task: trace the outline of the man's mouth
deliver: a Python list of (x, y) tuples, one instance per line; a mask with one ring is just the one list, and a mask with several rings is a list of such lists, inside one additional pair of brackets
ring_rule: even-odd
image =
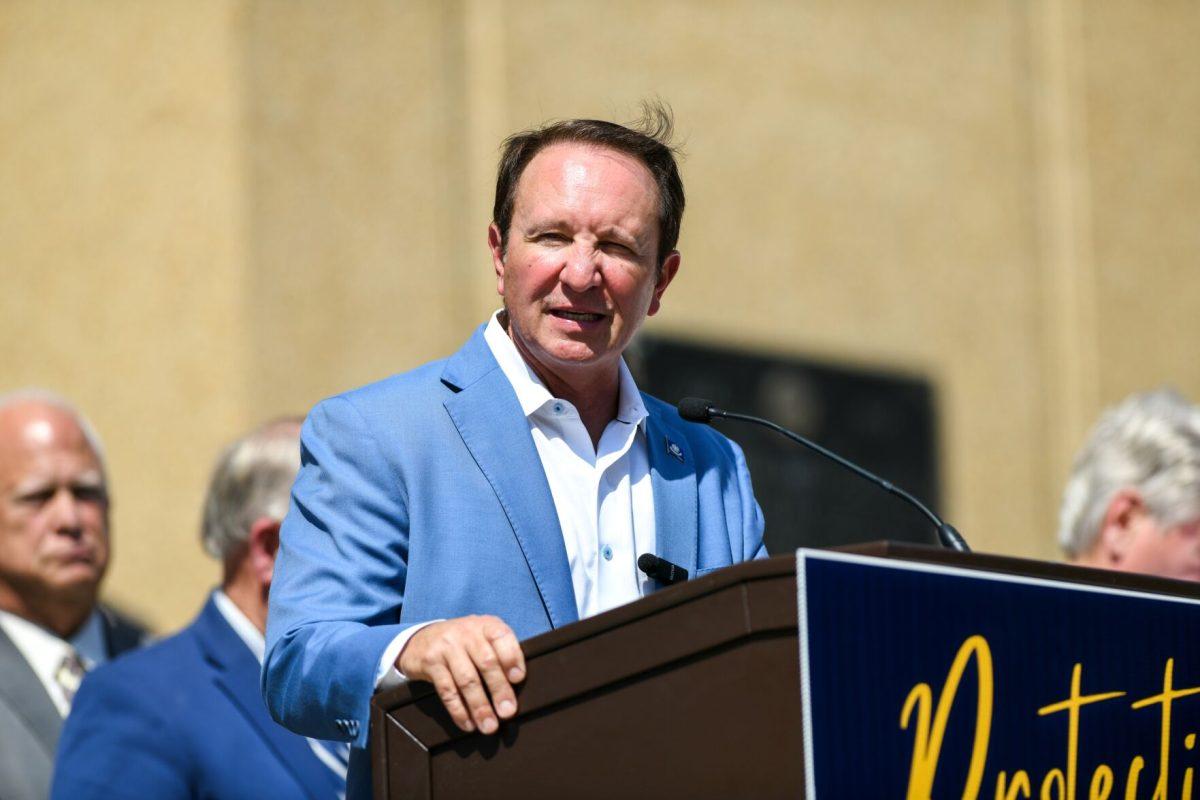
[(564, 310), (553, 310), (549, 313), (557, 318), (579, 322), (597, 322), (604, 318), (604, 314), (585, 312), (579, 312)]

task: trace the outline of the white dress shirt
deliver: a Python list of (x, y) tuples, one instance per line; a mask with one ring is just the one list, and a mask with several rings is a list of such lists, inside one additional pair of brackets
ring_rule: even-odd
[(512, 387), (524, 413), (553, 498), (569, 562), (578, 614), (581, 619), (640, 598), (652, 589), (652, 581), (637, 569), (638, 555), (655, 551), (655, 518), (645, 430), (647, 413), (639, 391), (623, 359), (619, 363), (619, 393), (616, 419), (609, 422), (596, 446), (572, 403), (554, 397), (525, 361), (498, 320), (498, 311), (485, 330), (484, 339)]
[[(214, 604), (221, 615), (237, 635), (245, 644), (258, 661), (261, 668), (265, 653), (265, 636), (222, 590), (217, 589), (213, 595)], [(312, 752), (328, 767), (345, 780), (347, 771), (346, 764), (342, 762), (324, 747), (311, 738), (305, 738)]]
[(48, 696), (62, 716), (66, 717), (70, 707), (70, 703), (55, 675), (65, 659), (73, 651), (79, 655), (86, 669), (90, 670), (108, 660), (108, 651), (103, 622), (99, 611), (93, 611), (78, 632), (68, 641), (32, 622), (9, 612), (0, 611), (0, 626), (22, 655), (45, 688)]
[[(652, 591), (653, 582), (637, 569), (638, 555), (655, 552), (656, 534), (653, 497), (645, 429), (647, 413), (639, 391), (623, 359), (619, 363), (619, 392), (616, 418), (608, 423), (596, 447), (573, 404), (554, 397), (526, 362), (498, 320), (498, 310), (484, 330), (484, 340), (514, 390), (525, 417), (553, 499), (566, 550), (578, 614), (581, 619), (635, 600)], [(376, 683), (378, 690), (394, 687), (404, 678), (393, 665), (403, 647), (426, 623), (408, 628), (391, 642), (381, 658)]]

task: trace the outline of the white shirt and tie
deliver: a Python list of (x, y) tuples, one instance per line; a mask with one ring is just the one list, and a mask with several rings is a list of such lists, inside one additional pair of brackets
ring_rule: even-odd
[[(656, 552), (656, 531), (646, 432), (647, 413), (636, 385), (623, 359), (619, 363), (619, 392), (616, 418), (608, 423), (596, 446), (572, 403), (554, 397), (522, 357), (495, 313), (484, 331), (484, 340), (513, 389), (527, 422), (554, 501), (568, 559), (579, 619), (637, 600), (652, 591), (654, 582), (637, 569), (638, 555)], [(397, 685), (404, 677), (393, 667), (399, 652), (426, 623), (408, 628), (391, 642), (381, 658), (376, 687), (381, 690)]]
[(35, 623), (7, 611), (0, 611), (0, 627), (16, 647), (45, 688), (47, 694), (62, 717), (67, 717), (72, 700), (85, 671), (92, 669), (108, 660), (108, 647), (103, 623), (99, 611), (93, 611), (79, 630), (70, 640), (65, 640)]

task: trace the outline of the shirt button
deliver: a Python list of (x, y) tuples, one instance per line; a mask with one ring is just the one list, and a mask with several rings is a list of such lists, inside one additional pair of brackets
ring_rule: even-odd
[(564, 411), (564, 404), (560, 402), (555, 402), (553, 405), (553, 411), (557, 414), (562, 414)]
[(611, 546), (605, 545), (602, 550), (602, 554), (605, 560), (611, 561), (613, 557), (613, 551)]

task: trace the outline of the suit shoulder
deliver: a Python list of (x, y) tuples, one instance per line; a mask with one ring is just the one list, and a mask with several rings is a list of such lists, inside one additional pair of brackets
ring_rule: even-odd
[(114, 685), (132, 683), (142, 686), (169, 681), (178, 681), (183, 670), (178, 669), (182, 665), (200, 660), (200, 652), (194, 635), (188, 627), (176, 634), (147, 646), (124, 653), (88, 673), (86, 683)]
[(404, 373), (399, 373), (377, 381), (325, 398), (317, 404), (315, 411), (319, 409), (335, 415), (338, 409), (348, 406), (364, 417), (371, 417), (387, 413), (395, 413), (398, 407), (409, 408), (415, 403), (424, 403), (435, 399), (439, 402), (442, 395), (449, 392), (442, 383), (441, 378), (447, 359), (429, 362)]

